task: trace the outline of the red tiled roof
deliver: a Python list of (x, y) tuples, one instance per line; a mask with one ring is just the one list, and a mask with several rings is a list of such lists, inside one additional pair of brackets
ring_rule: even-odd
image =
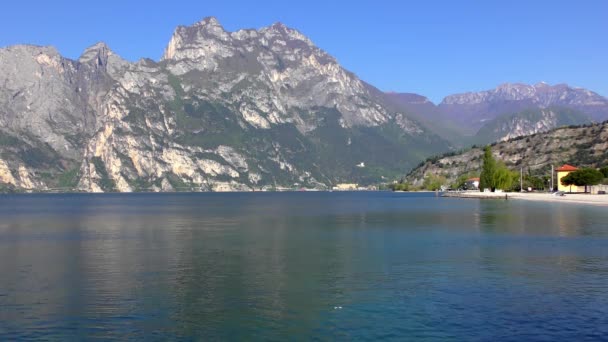
[(562, 171), (575, 171), (579, 169), (573, 166), (568, 164), (564, 164), (564, 165), (557, 169), (555, 170), (559, 172)]
[(466, 180), (468, 181), (480, 181), (480, 178), (470, 178), (468, 179)]

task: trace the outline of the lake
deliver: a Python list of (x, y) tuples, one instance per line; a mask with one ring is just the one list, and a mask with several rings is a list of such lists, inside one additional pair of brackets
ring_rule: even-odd
[(0, 340), (35, 339), (68, 340), (96, 339), (163, 340), (404, 340), (522, 340), (573, 341), (608, 339), (608, 210), (604, 207), (509, 200), (477, 200), (440, 198), (431, 193), (351, 192), (282, 193), (112, 194), (45, 194), (0, 195)]

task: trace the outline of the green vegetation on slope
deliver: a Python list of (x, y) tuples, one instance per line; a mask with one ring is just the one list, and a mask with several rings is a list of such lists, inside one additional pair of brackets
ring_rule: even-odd
[(79, 166), (74, 168), (66, 171), (60, 174), (57, 178), (57, 184), (59, 188), (67, 188), (72, 189), (76, 187), (78, 183), (79, 177)]
[[(551, 174), (551, 165), (558, 166), (566, 163), (582, 167), (589, 167), (596, 168), (608, 165), (608, 151), (605, 147), (608, 136), (608, 121), (601, 124), (590, 124), (579, 126), (572, 126), (555, 129), (549, 132), (519, 137), (502, 142), (491, 144), (494, 157), (505, 162), (506, 167), (516, 171), (512, 181), (511, 189), (519, 189), (519, 171), (523, 169), (523, 188), (548, 189), (550, 184)], [(483, 151), (480, 147), (474, 146), (471, 148), (456, 152), (451, 152), (429, 158), (408, 173), (403, 181), (420, 187), (428, 174), (444, 175), (453, 188), (458, 188), (458, 180), (471, 175), (479, 175), (482, 169)], [(504, 188), (509, 189), (503, 184)]]
[(100, 157), (94, 157), (91, 159), (95, 167), (95, 169), (100, 178), (99, 184), (104, 192), (112, 192), (116, 190), (116, 186), (114, 180), (110, 178), (103, 161)]

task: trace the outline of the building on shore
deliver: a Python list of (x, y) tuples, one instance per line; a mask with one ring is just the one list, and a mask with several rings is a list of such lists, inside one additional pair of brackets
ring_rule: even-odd
[(567, 186), (562, 184), (561, 180), (566, 176), (572, 172), (578, 170), (578, 168), (574, 166), (568, 164), (564, 164), (564, 165), (556, 169), (557, 177), (557, 181), (558, 191), (571, 192), (582, 192), (585, 190), (581, 187), (575, 186), (576, 185)]
[(479, 177), (474, 177), (476, 178), (470, 178), (465, 181), (464, 188), (467, 190), (477, 190), (479, 189), (480, 179)]
[(358, 184), (354, 183), (340, 183), (333, 187), (333, 190), (342, 191), (353, 191), (358, 189)]

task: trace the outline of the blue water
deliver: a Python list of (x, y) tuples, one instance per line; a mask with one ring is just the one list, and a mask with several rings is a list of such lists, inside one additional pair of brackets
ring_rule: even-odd
[(383, 192), (335, 193), (277, 193), (0, 195), (0, 340), (47, 339), (56, 340), (111, 339), (147, 340), (449, 340), (458, 341), (531, 340), (560, 341), (608, 340), (608, 208), (560, 203), (439, 198), (434, 195)]

